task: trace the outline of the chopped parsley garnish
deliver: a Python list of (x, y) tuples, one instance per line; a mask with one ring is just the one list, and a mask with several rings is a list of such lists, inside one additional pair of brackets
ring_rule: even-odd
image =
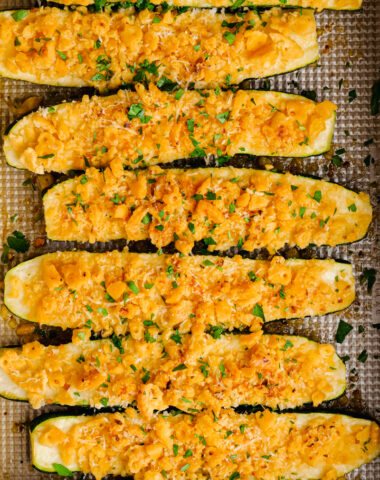
[(224, 330), (224, 328), (220, 326), (217, 326), (209, 325), (210, 329), (210, 335), (215, 339), (220, 339), (222, 334)]
[(175, 330), (175, 333), (170, 336), (171, 339), (177, 344), (182, 344), (181, 337), (181, 335), (180, 335), (178, 330)]
[(141, 103), (136, 103), (138, 104), (132, 104), (128, 112), (128, 118), (131, 120), (137, 118), (135, 119), (140, 119), (141, 123), (144, 124), (148, 123), (151, 119), (153, 117), (147, 116), (145, 115), (145, 111), (143, 108)]
[(27, 10), (17, 10), (11, 15), (16, 22), (23, 20), (28, 14), (30, 12)]
[(368, 357), (368, 354), (366, 350), (365, 349), (359, 354), (358, 359), (358, 361), (362, 363), (365, 363)]
[(172, 369), (173, 372), (178, 371), (184, 370), (188, 368), (187, 367), (185, 364), (181, 364)]
[(349, 103), (353, 102), (357, 97), (357, 93), (356, 90), (352, 90), (350, 91), (349, 92)]
[(256, 316), (260, 318), (265, 322), (265, 318), (262, 306), (258, 304), (256, 304), (253, 309), (252, 311), (252, 315)]
[(8, 263), (8, 254), (11, 249), (17, 252), (21, 253), (25, 253), (29, 249), (30, 245), (29, 241), (24, 234), (16, 230), (7, 238), (7, 244), (3, 244), (3, 252), (1, 258), (2, 263)]
[(236, 36), (234, 33), (228, 31), (223, 34), (223, 38), (227, 41), (229, 45), (232, 45), (234, 43)]
[(353, 327), (348, 323), (342, 320), (340, 320), (337, 331), (335, 337), (336, 342), (341, 344), (349, 333), (353, 330)]
[(74, 476), (73, 472), (68, 469), (68, 468), (61, 464), (55, 463), (52, 464), (52, 465), (55, 471), (59, 476), (63, 476), (72, 477)]
[(56, 52), (62, 60), (65, 60), (63, 61), (67, 60), (67, 55), (62, 52), (61, 52), (57, 50), (56, 51)]
[(229, 120), (230, 113), (232, 113), (229, 111), (227, 111), (216, 115), (216, 117), (222, 124), (226, 121)]
[(140, 291), (134, 281), (128, 281), (126, 282), (128, 286), (134, 294), (138, 294)]
[(368, 293), (372, 293), (372, 288), (374, 284), (376, 281), (376, 270), (372, 268), (370, 269), (364, 269), (364, 270), (360, 277), (360, 284), (362, 284), (362, 285), (367, 282), (367, 289)]

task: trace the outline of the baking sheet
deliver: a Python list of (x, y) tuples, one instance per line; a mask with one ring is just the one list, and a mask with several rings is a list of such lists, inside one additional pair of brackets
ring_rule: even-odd
[[(323, 317), (279, 323), (267, 327), (267, 331), (306, 334), (320, 341), (333, 342), (340, 318), (355, 327), (342, 344), (337, 346), (338, 354), (351, 356), (347, 363), (348, 379), (347, 395), (327, 404), (328, 408), (367, 415), (380, 419), (380, 368), (379, 349), (380, 331), (372, 326), (380, 321), (380, 273), (370, 295), (365, 284), (361, 285), (359, 279), (364, 269), (375, 268), (380, 251), (376, 236), (379, 214), (376, 203), (376, 162), (371, 162), (368, 167), (363, 160), (369, 157), (380, 161), (380, 115), (373, 117), (370, 113), (371, 87), (380, 77), (380, 0), (364, 0), (362, 12), (325, 12), (317, 15), (321, 57), (318, 65), (267, 80), (247, 82), (244, 86), (251, 88), (267, 88), (295, 93), (315, 90), (318, 100), (329, 99), (339, 104), (337, 123), (331, 152), (323, 156), (296, 160), (258, 159), (254, 162), (236, 161), (237, 167), (271, 163), (281, 170), (289, 169), (293, 173), (316, 175), (339, 183), (344, 186), (369, 193), (375, 209), (374, 219), (367, 237), (358, 243), (334, 248), (323, 247), (310, 249), (299, 254), (305, 258), (312, 257), (342, 259), (353, 262), (357, 285), (357, 299), (349, 309), (340, 313)], [(34, 245), (45, 238), (43, 220), (39, 220), (42, 210), (40, 191), (31, 188), (36, 179), (30, 173), (16, 170), (5, 165), (4, 156), (1, 150), (0, 157), (0, 228), (2, 235), (0, 251), (8, 233), (16, 229), (24, 233), (32, 244), (26, 255), (17, 254), (8, 265), (0, 264), (0, 281), (8, 268), (25, 259), (52, 251), (77, 248), (76, 243), (47, 241), (41, 248)], [(33, 411), (28, 405), (0, 399), (0, 480), (46, 479), (50, 477), (31, 468), (27, 431), (23, 424), (38, 415), (41, 411)], [(30, 96), (40, 96), (47, 102), (54, 98), (72, 98), (78, 94), (77, 90), (38, 86), (19, 81), (0, 79), (0, 127), (1, 133), (15, 117), (14, 107)], [(15, 333), (16, 319), (7, 317), (4, 313), (0, 324), (0, 346), (19, 344), (21, 340)], [(380, 480), (380, 458), (348, 475), (349, 480)], [(0, 0), (0, 9), (26, 8), (36, 5), (32, 0)], [(344, 148), (348, 152), (342, 155), (342, 167), (331, 167), (331, 158), (335, 151)], [(110, 245), (100, 243), (90, 246), (89, 250), (106, 251)], [(364, 349), (368, 354), (367, 362), (361, 363), (357, 358)], [(356, 90), (357, 98), (349, 103), (349, 93)], [(112, 246), (123, 248), (124, 242), (113, 242)], [(19, 215), (12, 224), (11, 217), (15, 214)]]

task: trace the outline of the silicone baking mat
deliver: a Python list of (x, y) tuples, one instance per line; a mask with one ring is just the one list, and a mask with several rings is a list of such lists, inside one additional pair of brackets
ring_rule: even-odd
[[(322, 407), (371, 416), (380, 419), (380, 367), (379, 350), (380, 330), (374, 327), (380, 320), (380, 273), (371, 293), (368, 292), (368, 270), (376, 269), (376, 261), (379, 256), (379, 246), (376, 242), (376, 229), (378, 222), (378, 211), (376, 207), (376, 165), (380, 158), (380, 115), (372, 117), (370, 108), (372, 84), (380, 78), (380, 0), (365, 0), (361, 12), (324, 12), (317, 15), (318, 28), (321, 57), (318, 64), (292, 73), (266, 80), (246, 82), (243, 87), (268, 89), (315, 95), (318, 100), (329, 99), (337, 103), (339, 107), (336, 130), (331, 151), (324, 156), (298, 160), (258, 159), (254, 161), (236, 160), (236, 166), (251, 166), (272, 163), (280, 170), (289, 170), (293, 173), (316, 175), (353, 189), (368, 192), (375, 209), (374, 219), (367, 237), (358, 243), (334, 248), (315, 248), (300, 252), (293, 250), (283, 252), (289, 256), (343, 259), (354, 264), (357, 292), (357, 297), (353, 305), (344, 312), (323, 317), (272, 324), (267, 330), (279, 332), (305, 334), (320, 341), (333, 342), (340, 319), (349, 323), (354, 327), (341, 346), (337, 345), (338, 353), (347, 357), (347, 391), (345, 396)], [(1, 250), (8, 233), (17, 230), (25, 234), (30, 241), (31, 247), (25, 255), (18, 254), (6, 265), (0, 263), (0, 282), (8, 268), (25, 259), (50, 251), (87, 247), (73, 243), (45, 241), (41, 196), (36, 179), (31, 174), (8, 167), (1, 150), (0, 157), (0, 229), (2, 233)], [(16, 479), (21, 480), (42, 479), (50, 477), (31, 468), (26, 422), (40, 414), (25, 404), (0, 399), (0, 480)], [(78, 90), (43, 87), (19, 81), (0, 79), (0, 129), (2, 133), (16, 115), (24, 100), (32, 96), (51, 104), (53, 100), (78, 97)], [(0, 346), (17, 344), (29, 338), (19, 338), (15, 329), (19, 321), (7, 315), (3, 308), (0, 323)], [(348, 475), (347, 479), (380, 480), (380, 458)], [(0, 0), (0, 9), (27, 8), (36, 5), (32, 0)], [(111, 248), (124, 246), (123, 241), (111, 244), (96, 244), (86, 248), (91, 250), (104, 251)]]

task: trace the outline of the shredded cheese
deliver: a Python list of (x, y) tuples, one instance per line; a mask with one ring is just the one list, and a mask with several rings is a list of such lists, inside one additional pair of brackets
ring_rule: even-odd
[(259, 330), (262, 322), (278, 319), (320, 315), (346, 308), (355, 298), (354, 281), (351, 266), (329, 260), (286, 260), (277, 256), (270, 261), (254, 261), (236, 256), (232, 259), (212, 256), (193, 256), (140, 254), (114, 251), (107, 253), (69, 252), (58, 252), (38, 257), (10, 270), (5, 279), (5, 303), (11, 311), (27, 320), (63, 328), (85, 328), (104, 335), (131, 333), (134, 339), (142, 340), (144, 336), (144, 321), (151, 321), (170, 336), (176, 328), (181, 334), (198, 328), (209, 329), (211, 325), (220, 329), (248, 328), (252, 331)]
[(11, 12), (2, 12), (0, 16), (0, 71), (2, 75), (19, 78), (39, 83), (72, 86), (94, 86), (100, 89), (118, 87), (144, 76), (168, 84), (168, 79), (186, 85), (194, 81), (196, 88), (213, 87), (227, 83), (236, 84), (247, 78), (269, 76), (297, 69), (318, 59), (318, 49), (315, 20), (312, 11), (286, 11), (274, 9), (261, 13), (249, 11), (242, 15), (219, 13), (214, 10), (188, 10), (181, 13), (170, 10), (165, 13), (154, 12), (147, 9), (136, 13), (133, 9), (88, 13), (86, 7), (73, 11), (47, 7), (28, 11), (26, 16)]
[(318, 245), (334, 245), (356, 241), (364, 236), (372, 217), (372, 211), (368, 196), (364, 193), (357, 194), (334, 184), (293, 175), (246, 169), (222, 168), (209, 168), (194, 170), (163, 170), (158, 167), (133, 172), (123, 171), (121, 161), (114, 161), (103, 173), (93, 168), (88, 169), (84, 176), (74, 178), (60, 184), (48, 191), (44, 198), (45, 218), (48, 237), (55, 240), (100, 241), (122, 238), (135, 241), (149, 239), (160, 248), (174, 241), (176, 248), (183, 253), (190, 253), (195, 241), (203, 240), (210, 250), (225, 250), (236, 245), (250, 251), (259, 248), (267, 248), (274, 252), (287, 244), (305, 248), (311, 243)]
[(84, 416), (71, 419), (58, 418), (42, 423), (31, 433), (35, 452), (44, 447), (48, 459), (51, 451), (58, 452), (62, 463), (85, 473), (92, 472), (98, 480), (107, 474), (126, 476), (132, 474), (139, 480), (160, 480), (167, 477), (174, 480), (195, 479), (232, 480), (237, 479), (248, 480), (252, 478), (268, 480), (285, 478), (334, 480), (378, 455), (380, 448), (380, 428), (375, 422), (334, 414), (299, 414), (293, 413), (277, 414), (268, 410), (249, 415), (242, 415), (229, 410), (221, 410), (218, 415), (211, 411), (193, 415), (177, 414), (157, 414), (149, 421), (145, 421), (134, 409), (127, 409), (124, 413), (102, 414), (88, 417)]
[(272, 92), (241, 90), (236, 92), (219, 90), (197, 91), (163, 92), (151, 83), (148, 90), (138, 83), (134, 92), (120, 90), (117, 95), (105, 97), (83, 97), (82, 101), (58, 105), (53, 108), (44, 108), (25, 117), (14, 126), (5, 138), (4, 148), (9, 163), (19, 168), (26, 168), (37, 173), (48, 171), (66, 172), (72, 169), (83, 169), (87, 166), (102, 167), (109, 165), (113, 160), (121, 159), (124, 166), (133, 168), (167, 162), (187, 157), (217, 156), (220, 165), (237, 153), (279, 156), (307, 156), (328, 150), (334, 127), (336, 105), (328, 101), (317, 103), (301, 96)]
[(182, 335), (177, 331), (166, 339), (157, 335), (157, 328), (153, 319), (146, 327), (145, 338), (141, 340), (120, 338), (83, 342), (74, 331), (73, 339), (76, 343), (45, 347), (37, 341), (23, 345), (22, 350), (10, 348), (0, 352), (0, 368), (9, 375), (12, 381), (25, 390), (28, 399), (34, 408), (39, 408), (45, 404), (84, 405), (100, 408), (107, 406), (127, 406), (135, 402), (141, 414), (149, 420), (154, 410), (162, 411), (171, 406), (196, 414), (204, 408), (212, 408), (217, 414), (222, 407), (237, 406), (241, 404), (258, 404), (276, 408), (294, 408), (310, 401), (316, 406), (323, 401), (340, 395), (345, 388), (345, 368), (332, 346), (319, 344), (302, 337), (254, 334), (244, 335), (224, 335), (216, 339), (194, 328), (193, 335)]

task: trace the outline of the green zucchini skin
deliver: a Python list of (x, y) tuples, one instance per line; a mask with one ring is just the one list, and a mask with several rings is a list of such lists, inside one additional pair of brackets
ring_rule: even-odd
[[(84, 417), (93, 415), (95, 414), (88, 411), (84, 411), (80, 409), (70, 409), (70, 411), (44, 414), (37, 417), (30, 422), (29, 427), (29, 432), (32, 449), (32, 464), (35, 469), (44, 473), (51, 473), (55, 472), (54, 468), (45, 467), (45, 468), (37, 464), (35, 458), (35, 451), (36, 447), (34, 437), (36, 430), (46, 422), (62, 419), (71, 418)], [(357, 414), (343, 410), (324, 410), (326, 409), (311, 410), (303, 409), (301, 412), (298, 408), (293, 410), (285, 411), (278, 415), (292, 413), (301, 416), (306, 416), (315, 414), (328, 416), (333, 415), (338, 415), (354, 422), (356, 420), (364, 420), (375, 424), (379, 426), (379, 422), (368, 415)], [(251, 414), (264, 409), (259, 408), (253, 408), (248, 411), (237, 411), (237, 413)], [(358, 466), (354, 466), (351, 470), (345, 472), (345, 475), (365, 464), (367, 462), (365, 461)], [(110, 409), (105, 409), (98, 414), (113, 412)], [(380, 453), (379, 448), (377, 448), (373, 461)], [(303, 476), (302, 480), (307, 480)], [(184, 411), (180, 413), (186, 414)]]
[[(17, 397), (4, 391), (1, 381), (4, 373), (0, 367), (0, 397), (8, 400), (24, 402), (28, 403), (28, 399), (26, 396), (23, 398), (15, 398)], [(268, 336), (281, 338), (283, 337), (295, 339), (295, 346), (298, 339), (302, 339), (315, 344), (320, 343), (305, 336), (293, 334), (288, 335), (268, 334), (264, 334), (264, 336)], [(333, 393), (331, 397), (327, 397), (323, 402), (328, 402), (342, 397), (346, 393), (347, 383), (345, 379), (342, 383), (342, 389), (338, 392)], [(277, 408), (276, 411), (290, 412), (302, 407), (303, 409), (312, 408), (312, 402), (306, 402), (298, 407), (290, 409), (288, 408)], [(103, 411), (103, 408), (79, 405), (69, 408), (79, 408), (84, 411), (95, 412)], [(340, 362), (339, 370), (342, 368), (346, 373), (346, 366), (339, 356), (335, 351), (335, 358)], [(248, 405), (249, 408), (271, 408), (264, 405)], [(7, 347), (0, 348), (0, 352), (5, 349), (20, 349), (20, 347), (9, 346)], [(114, 405), (110, 405), (109, 408), (114, 409), (123, 409), (123, 406)], [(97, 339), (95, 340), (91, 340), (91, 342), (98, 342), (103, 339)], [(234, 408), (240, 408), (243, 404), (239, 406)], [(167, 407), (177, 409), (173, 406)], [(235, 334), (230, 334), (231, 338)], [(16, 387), (18, 386), (10, 380)], [(339, 383), (341, 379), (338, 377)], [(56, 405), (62, 405), (61, 403)]]
[[(292, 5), (284, 4), (278, 0), (274, 0), (270, 3), (263, 5), (260, 1), (256, 2), (254, 1), (248, 3), (245, 0), (239, 8), (270, 8), (274, 7), (289, 8), (305, 7), (300, 0), (298, 5)], [(226, 1), (224, 6), (214, 7), (208, 5), (204, 6), (196, 5), (188, 5), (186, 2), (186, 7), (191, 8), (226, 8), (226, 11), (232, 11), (237, 10), (231, 7), (231, 2)], [(343, 9), (336, 7), (324, 7), (323, 10), (332, 11), (345, 11), (349, 12), (361, 10), (362, 8), (362, 0), (361, 0), (359, 7), (348, 7)], [(56, 1), (47, 0), (42, 3), (48, 6), (60, 8), (64, 8), (64, 4)], [(116, 9), (120, 8), (123, 5), (117, 0), (108, 0), (107, 5), (111, 6)], [(73, 1), (73, 4), (68, 7), (70, 8), (76, 8), (81, 5), (76, 5)], [(181, 0), (176, 0), (176, 6), (181, 6)], [(91, 8), (95, 8), (95, 2), (91, 2), (93, 3), (88, 6)], [(314, 7), (306, 6), (306, 8), (312, 8)]]

